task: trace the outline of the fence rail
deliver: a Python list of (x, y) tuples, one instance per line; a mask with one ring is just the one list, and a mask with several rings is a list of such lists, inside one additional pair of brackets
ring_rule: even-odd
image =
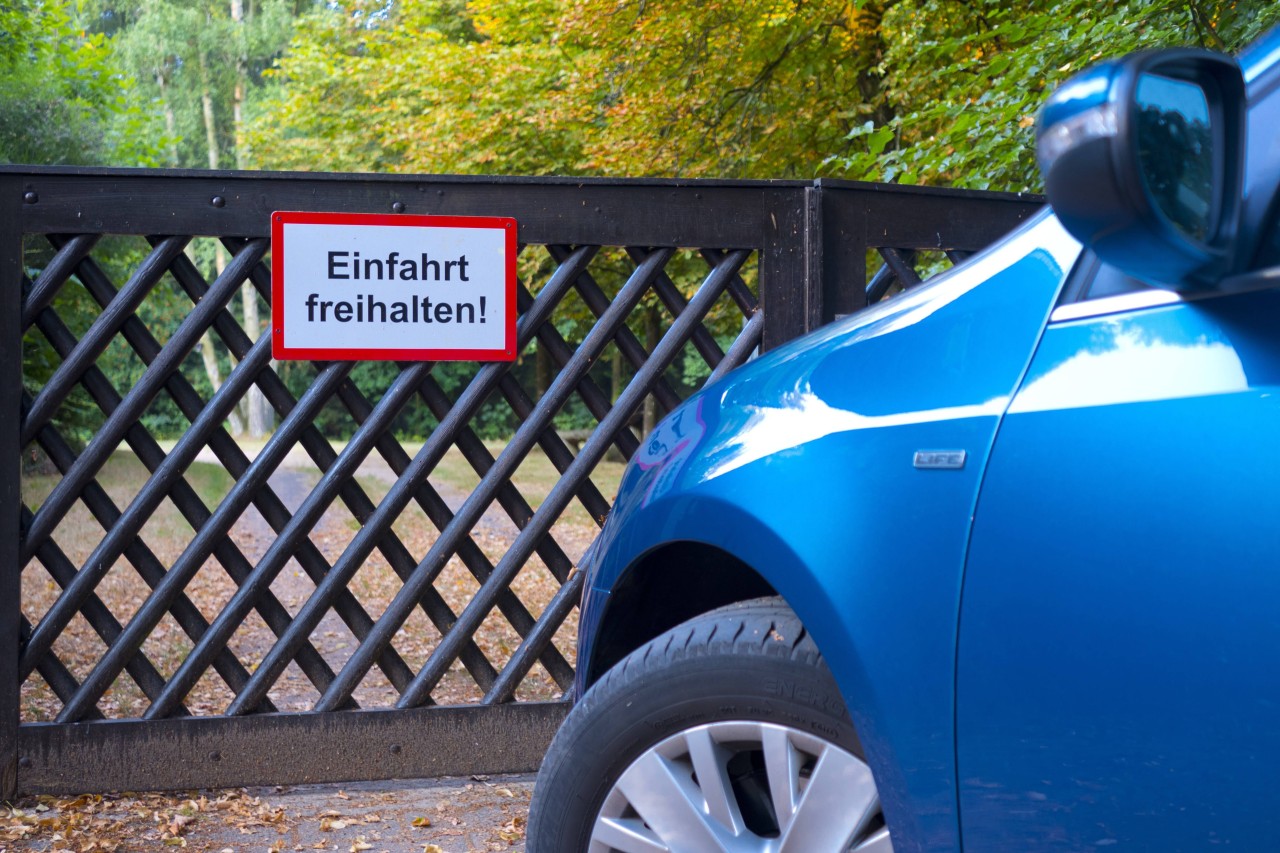
[[(520, 771), (535, 768), (566, 707), (557, 697), (573, 683), (573, 619), (582, 581), (573, 566), (609, 511), (607, 453), (630, 457), (651, 420), (746, 359), (920, 280), (919, 267), (941, 267), (981, 248), (1039, 207), (1037, 198), (835, 182), (636, 181), (36, 169), (0, 167), (0, 405), (21, 416), (0, 419), (0, 448), (8, 448), (0, 499), (0, 632), (11, 639), (0, 658), (0, 794), (330, 781)], [(508, 216), (520, 223), (519, 363), (485, 365), (274, 363), (262, 317), (270, 315), (269, 216), (274, 210)], [(260, 447), (242, 442), (227, 426), (250, 395), (261, 395), (277, 423)], [(34, 456), (49, 460), (52, 472), (22, 474)], [(472, 478), (461, 487), (444, 472), (451, 464)], [(869, 252), (885, 265), (868, 277)], [(422, 444), (403, 437), (413, 423)]]

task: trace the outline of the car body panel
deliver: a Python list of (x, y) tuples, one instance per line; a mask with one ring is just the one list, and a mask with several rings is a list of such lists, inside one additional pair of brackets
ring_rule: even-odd
[[(963, 558), (980, 477), (997, 424), (1026, 367), (1061, 285), (1081, 250), (1051, 216), (1043, 215), (1003, 245), (931, 283), (754, 361), (693, 397), (659, 426), (628, 469), (589, 575), (581, 632), (579, 672), (586, 671), (596, 627), (608, 616), (608, 593), (657, 543), (691, 540), (720, 548), (752, 566), (788, 601), (817, 640), (838, 680), (877, 778), (897, 851), (957, 845), (952, 694), (956, 622)], [(964, 467), (915, 468), (915, 454), (964, 451)], [(812, 536), (814, 530), (840, 530), (836, 536)]]
[(1025, 382), (1002, 424), (981, 493), (965, 579), (957, 676), (957, 742), (965, 839), (991, 849), (1204, 849), (1217, 844), (1248, 850), (1280, 849), (1280, 817), (1274, 809), (1273, 769), (1280, 761), (1280, 729), (1275, 724), (1280, 692), (1272, 675), (1280, 669), (1280, 571), (1273, 562), (1280, 549), (1280, 495), (1273, 482), (1280, 465), (1280, 339), (1280, 293), (1267, 289), (1054, 324), (1046, 333)]

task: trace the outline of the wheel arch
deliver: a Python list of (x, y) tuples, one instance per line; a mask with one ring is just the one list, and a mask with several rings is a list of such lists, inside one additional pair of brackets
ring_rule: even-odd
[(611, 592), (601, 622), (601, 629), (586, 667), (586, 686), (590, 685), (628, 654), (664, 632), (690, 619), (729, 604), (779, 594), (765, 578), (745, 561), (715, 545), (688, 540), (665, 543), (641, 556), (625, 570)]

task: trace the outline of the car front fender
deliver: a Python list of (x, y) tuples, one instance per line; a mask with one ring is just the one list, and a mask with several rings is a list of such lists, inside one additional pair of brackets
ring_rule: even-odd
[[(989, 252), (936, 280), (757, 359), (691, 398), (656, 428), (628, 467), (616, 503), (589, 563), (580, 633), (579, 672), (588, 669), (602, 622), (627, 615), (610, 610), (609, 596), (623, 584), (644, 584), (655, 554), (684, 542), (727, 555), (750, 569), (786, 600), (818, 643), (840, 686), (878, 782), (896, 850), (957, 848), (953, 710), (958, 607), (969, 531), (982, 474), (1000, 419), (1028, 364), (1058, 291), (1080, 250), (1050, 216), (1042, 216)], [(677, 602), (681, 578), (700, 571), (695, 563), (660, 575), (668, 587), (650, 600)]]

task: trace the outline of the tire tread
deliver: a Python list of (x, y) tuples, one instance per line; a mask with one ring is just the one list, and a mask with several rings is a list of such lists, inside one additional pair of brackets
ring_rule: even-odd
[[(726, 663), (753, 672), (798, 672), (814, 695), (831, 697), (812, 707), (846, 732), (836, 740), (860, 756), (862, 750), (835, 682), (809, 632), (781, 598), (773, 597), (739, 602), (696, 617), (643, 644), (603, 675), (581, 698), (551, 745), (538, 778), (528, 833), (530, 853), (567, 853), (565, 832), (572, 834), (581, 825), (567, 815), (592, 813), (591, 798), (598, 795), (590, 782), (583, 787), (584, 775), (598, 780), (609, 772), (587, 773), (574, 745), (581, 740), (592, 744), (584, 754), (608, 756), (611, 742), (600, 727), (613, 731), (622, 716), (632, 716), (643, 707), (653, 707), (652, 698), (670, 688), (672, 672), (705, 673), (712, 679), (726, 671)], [(602, 772), (607, 758), (586, 760)], [(778, 702), (794, 701), (780, 696)]]

